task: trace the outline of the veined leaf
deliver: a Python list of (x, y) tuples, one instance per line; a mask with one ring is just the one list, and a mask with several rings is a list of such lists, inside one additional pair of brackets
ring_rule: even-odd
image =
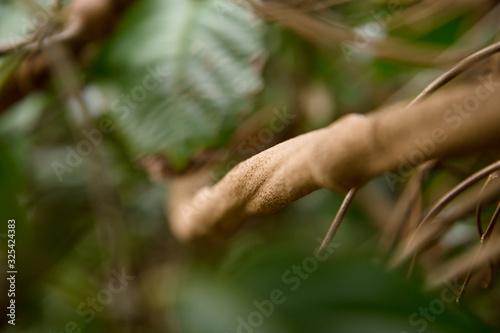
[(107, 45), (97, 69), (102, 73), (109, 70), (111, 75), (119, 73), (121, 94), (111, 105), (111, 112), (120, 120), (119, 133), (135, 157), (153, 153), (162, 153), (169, 157), (175, 167), (182, 168), (194, 153), (204, 149), (219, 146), (225, 142), (238, 125), (240, 118), (252, 110), (252, 95), (259, 91), (262, 86), (260, 74), (255, 62), (263, 55), (262, 38), (262, 29), (253, 14), (246, 9), (227, 0), (202, 1), (198, 0), (148, 0), (140, 2), (128, 13), (114, 39)]

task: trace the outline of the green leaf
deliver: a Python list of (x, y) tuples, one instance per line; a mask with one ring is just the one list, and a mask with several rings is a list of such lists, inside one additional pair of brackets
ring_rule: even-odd
[(153, 153), (163, 153), (170, 158), (175, 167), (180, 168), (198, 151), (223, 145), (234, 131), (243, 117), (252, 111), (252, 96), (261, 89), (263, 84), (255, 62), (263, 56), (262, 37), (263, 32), (259, 21), (247, 10), (227, 0), (206, 1), (190, 0), (146, 0), (139, 3), (128, 13), (114, 39), (108, 44), (95, 70), (102, 75), (120, 78), (121, 95), (111, 103), (111, 113), (119, 122), (119, 133), (135, 157)]

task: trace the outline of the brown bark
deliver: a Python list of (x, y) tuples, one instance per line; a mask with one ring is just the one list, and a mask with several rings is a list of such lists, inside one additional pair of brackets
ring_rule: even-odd
[(269, 213), (320, 188), (325, 188), (338, 192), (345, 192), (389, 171), (396, 171), (402, 167), (414, 167), (428, 160), (444, 158), (494, 146), (500, 138), (500, 96), (496, 79), (491, 77), (480, 80), (477, 84), (445, 91), (408, 108), (403, 103), (366, 115), (346, 115), (327, 127), (299, 136), (275, 146), (239, 164), (215, 185), (199, 188), (208, 181), (208, 177), (199, 174), (174, 179), (171, 184), (173, 192), (167, 209), (172, 229), (175, 235), (186, 242), (231, 233), (239, 228), (245, 219), (252, 215)]

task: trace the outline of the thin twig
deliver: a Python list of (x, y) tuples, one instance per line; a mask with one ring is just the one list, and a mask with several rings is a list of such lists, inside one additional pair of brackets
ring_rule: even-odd
[(462, 182), (456, 186), (450, 191), (446, 194), (433, 206), (429, 212), (422, 221), (419, 226), (420, 227), (439, 214), (446, 205), (457, 196), (462, 192), (480, 180), (492, 173), (500, 169), (500, 161), (497, 161), (472, 175)]
[[(460, 300), (465, 292), (470, 282), (472, 275), (472, 270), (473, 272), (472, 266), (467, 272), (466, 276), (459, 293), (456, 298), (455, 300), (458, 305), (460, 302)], [(478, 256), (482, 249), (484, 244), (482, 242), (477, 252), (476, 256)]]
[[(431, 160), (419, 166), (406, 185), (400, 198), (395, 204), (394, 211), (387, 225), (382, 243), (388, 245), (388, 251), (391, 251), (396, 245), (396, 241), (403, 235), (404, 227), (404, 223), (411, 215), (411, 209), (420, 198), (419, 194), (421, 191), (422, 182), (426, 179), (431, 170), (435, 168), (437, 160)], [(420, 217), (418, 216), (416, 223)]]
[[(26, 52), (35, 52), (40, 49), (41, 45), (48, 46), (48, 44), (65, 42), (75, 36), (80, 32), (80, 22), (72, 21), (65, 29), (52, 35), (47, 36), (44, 32), (46, 32), (46, 25), (54, 26), (53, 22), (50, 22), (38, 28), (35, 32), (21, 40), (16, 42), (12, 42), (9, 44), (0, 45), (0, 56), (8, 55), (12, 53), (21, 51)], [(51, 10), (55, 17), (62, 9), (64, 4), (62, 0), (57, 0), (51, 5)], [(29, 1), (28, 3), (31, 10), (41, 10), (36, 3)], [(51, 34), (53, 29), (52, 27), (50, 32)]]
[(356, 193), (358, 188), (354, 187), (347, 194), (342, 203), (323, 241), (317, 253), (324, 253), (328, 246), (331, 242), (339, 228)]
[(34, 35), (30, 36), (29, 36), (22, 40), (16, 42), (12, 42), (9, 44), (0, 44), (0, 56), (4, 56), (12, 53), (13, 52), (17, 52), (20, 50), (24, 49), (25, 46), (32, 43), (33, 41)]
[(500, 52), (500, 41), (480, 50), (473, 54), (467, 57), (461, 61), (451, 69), (439, 77), (424, 89), (409, 105), (410, 106), (421, 101), (422, 99), (431, 94), (447, 83), (449, 82), (468, 69), (472, 66), (496, 53)]
[[(476, 209), (476, 223), (478, 230), (481, 246), (479, 246), (478, 255), (482, 248), (483, 248), (484, 244), (487, 240), (487, 238), (483, 232), (481, 217), (482, 209), (482, 203), (481, 198), (478, 201)], [(457, 304), (459, 303), (461, 298), (468, 286), (470, 282), (472, 275), (472, 268), (470, 268), (467, 273), (459, 294), (456, 299)], [(490, 174), (488, 178), (482, 187), (480, 191), (479, 198), (483, 192), (490, 182), (496, 177), (496, 173), (492, 173), (494, 174)], [(487, 229), (489, 231), (493, 222), (493, 227), (498, 216), (497, 215), (500, 211), (498, 208), (500, 208), (500, 204), (494, 214)], [(490, 265), (491, 268), (491, 262)]]
[[(492, 217), (485, 233), (482, 237), (481, 239), (484, 243), (485, 242), (489, 240), (492, 234), (493, 230), (500, 215), (500, 202), (499, 202), (494, 213)], [(494, 261), (490, 261), (489, 266), (489, 274), (490, 272), (489, 280), (486, 284), (486, 287), (490, 287), (492, 285), (495, 265)]]
[[(499, 203), (492, 217), (485, 233), (482, 233), (482, 226), (478, 225), (480, 234), (480, 241), (481, 243), (477, 253), (478, 256), (484, 246), (488, 241), (490, 237), (497, 220), (500, 214), (500, 203)], [(466, 277), (459, 294), (456, 299), (456, 302), (459, 303), (460, 299), (469, 285), (472, 275), (472, 270), (473, 272), (472, 266), (468, 271)], [(490, 272), (490, 282), (492, 282), (493, 267), (493, 263), (491, 260), (489, 264)], [(490, 180), (496, 176), (489, 175), (490, 177), (483, 187), (484, 188)]]
[(484, 239), (488, 239), (490, 238), (496, 223), (500, 215), (500, 203), (499, 203), (491, 219), (486, 231), (482, 237)]
[[(466, 70), (471, 66), (482, 60), (483, 60), (500, 51), (500, 41), (475, 53), (464, 59), (451, 69), (438, 78), (423, 90), (408, 106), (409, 107), (429, 96), (431, 94)], [(340, 226), (341, 223), (349, 205), (355, 194), (357, 189), (353, 188), (347, 195), (328, 232), (320, 248), (320, 252), (328, 245)], [(423, 177), (419, 177), (420, 181), (420, 185), (416, 186), (417, 193), (420, 188)], [(409, 204), (413, 204), (417, 197), (413, 195)], [(436, 160), (430, 161), (429, 165), (434, 165), (438, 162)], [(420, 166), (419, 170), (422, 174), (423, 170)], [(406, 212), (403, 216), (407, 216)], [(343, 208), (346, 211), (342, 211)]]
[[(485, 233), (482, 238), (482, 239), (485, 243), (490, 238), (497, 221), (500, 215), (500, 202), (499, 202), (494, 213), (492, 217)], [(485, 283), (485, 287), (487, 288), (492, 286), (494, 279), (495, 266), (497, 265), (495, 263), (492, 259), (489, 264), (489, 280)]]
[[(430, 84), (416, 97), (409, 103), (407, 107), (410, 107), (426, 98), (443, 86), (455, 78), (466, 70), (471, 66), (484, 59), (500, 51), (500, 42), (498, 42), (480, 50), (464, 59), (455, 66), (439, 77)], [(433, 163), (437, 163), (437, 161), (432, 161)], [(418, 169), (423, 168), (420, 165)]]
[(13, 52), (35, 52), (39, 50), (41, 46), (48, 47), (54, 44), (64, 43), (69, 41), (78, 36), (78, 35), (82, 30), (81, 22), (77, 21), (71, 21), (67, 27), (60, 31), (49, 36), (35, 40), (35, 36), (39, 34), (37, 33), (34, 35), (23, 41), (9, 45), (0, 46), (0, 56), (4, 56), (9, 54)]
[[(500, 182), (496, 183), (496, 182), (479, 195), (479, 190), (475, 191), (470, 191), (462, 196), (459, 202), (455, 203), (454, 207), (450, 207), (447, 213), (437, 218), (436, 223), (429, 223), (421, 229), (419, 233), (413, 238), (410, 244), (405, 248), (404, 243), (409, 243), (408, 241), (409, 237), (398, 247), (408, 254), (417, 253), (425, 248), (429, 248), (439, 240), (445, 233), (449, 229), (458, 221), (463, 219), (469, 216), (473, 216), (477, 205), (473, 202), (480, 196), (479, 200), (485, 204), (496, 202), (500, 191)], [(401, 262), (406, 258), (401, 254), (392, 260), (390, 265), (395, 266)]]
[[(51, 46), (57, 42), (61, 42), (71, 50), (77, 57), (78, 62), (84, 66), (88, 64), (91, 58), (84, 56), (82, 51), (87, 45), (99, 42), (111, 34), (118, 20), (127, 8), (137, 0), (103, 0), (99, 1), (73, 0), (68, 5), (64, 16), (57, 17), (56, 21), (50, 19), (48, 23), (53, 24), (59, 29), (56, 33), (45, 40), (42, 46)], [(49, 63), (40, 52), (33, 60), (27, 59), (21, 64), (23, 70), (19, 70), (2, 84), (0, 91), (0, 113), (4, 112), (11, 106), (32, 91), (44, 87), (49, 77)], [(34, 45), (28, 44), (24, 48), (33, 49)], [(26, 82), (27, 88), (19, 84), (19, 82)], [(7, 40), (7, 47), (3, 47), (4, 50), (10, 47)], [(20, 52), (23, 57), (26, 52)]]
[[(479, 199), (476, 208), (476, 224), (478, 232), (479, 238), (481, 239), (483, 235), (482, 220), (482, 216), (481, 218), (482, 212), (482, 203)], [(495, 178), (491, 173), (488, 178), (482, 187), (479, 193), (479, 196), (483, 193), (488, 184)]]
[[(439, 77), (425, 88), (422, 92), (409, 103), (407, 107), (409, 107), (421, 101), (465, 71), (471, 66), (482, 60), (487, 58), (494, 54), (500, 52), (500, 41), (471, 55), (464, 59), (451, 69)], [(417, 227), (406, 248), (408, 248), (417, 233), (432, 211), (432, 208), (431, 211), (422, 221), (418, 227)], [(410, 275), (416, 260), (416, 253), (413, 254), (409, 272)], [(482, 232), (479, 218), (478, 226), (480, 234)], [(421, 165), (416, 169), (421, 173), (423, 166)], [(422, 183), (421, 182), (416, 186), (418, 191), (421, 187)], [(463, 191), (463, 189), (457, 192), (455, 196)], [(438, 163), (438, 160), (433, 160), (432, 163)], [(478, 211), (480, 211), (480, 207), (478, 203)], [(450, 202), (454, 197), (449, 198)]]
[(408, 242), (406, 248), (408, 249), (412, 243), (415, 237), (421, 229), (426, 224), (433, 219), (455, 198), (461, 193), (485, 177), (498, 170), (500, 170), (500, 161), (497, 161), (470, 176), (444, 195), (430, 210), (419, 225)]

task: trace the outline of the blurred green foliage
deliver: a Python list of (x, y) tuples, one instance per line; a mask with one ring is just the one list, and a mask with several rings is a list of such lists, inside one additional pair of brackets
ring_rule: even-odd
[(111, 104), (111, 113), (117, 113), (123, 122), (120, 128), (120, 134), (134, 155), (144, 155), (148, 153), (165, 153), (176, 167), (182, 168), (196, 151), (223, 145), (235, 130), (239, 122), (252, 111), (252, 96), (263, 87), (257, 66), (264, 56), (262, 41), (262, 24), (249, 12), (234, 4), (218, 1), (174, 1), (150, 0), (138, 3), (123, 20), (119, 30), (106, 47), (94, 70), (96, 77), (110, 81), (127, 93)]
[[(325, 50), (283, 28), (259, 21), (246, 9), (228, 0), (143, 0), (129, 10), (88, 71), (88, 82), (82, 94), (96, 123), (109, 116), (115, 128), (94, 151), (102, 154), (109, 181), (119, 204), (109, 207), (122, 217), (102, 226), (91, 192), (88, 159), (74, 167), (59, 181), (52, 163), (67, 161), (68, 148), (77, 149), (75, 118), (52, 89), (30, 95), (0, 118), (0, 221), (16, 218), (17, 302), (16, 327), (10, 326), (2, 315), (2, 332), (181, 332), (191, 333), (274, 332), (342, 332), (398, 332), (496, 332), (498, 323), (476, 311), (495, 303), (488, 299), (474, 299), (462, 305), (451, 304), (428, 320), (419, 312), (442, 298), (442, 290), (424, 291), (420, 271), (406, 279), (406, 267), (389, 270), (376, 245), (377, 231), (361, 207), (353, 205), (336, 239), (338, 246), (330, 257), (297, 282), (297, 273), (289, 273), (313, 254), (343, 198), (321, 190), (275, 214), (250, 221), (243, 231), (225, 244), (212, 244), (197, 249), (180, 244), (170, 234), (164, 212), (164, 184), (153, 184), (135, 160), (148, 153), (163, 153), (181, 170), (195, 154), (207, 149), (224, 147), (245, 120), (264, 107), (287, 108), (301, 115), (301, 123), (290, 131), (290, 136), (325, 125), (348, 112), (366, 112), (380, 105), (424, 68), (361, 56), (349, 65), (340, 51)], [(395, 36), (450, 47), (473, 23), (478, 13), (459, 11), (436, 21), (430, 31), (402, 27), (390, 32)], [(383, 9), (383, 3), (375, 1), (351, 1), (330, 11), (352, 27), (371, 21), (370, 11)], [(20, 17), (31, 18), (16, 1), (0, 1), (0, 37), (9, 39), (10, 33), (24, 33)], [(286, 301), (273, 306), (272, 315), (261, 314), (263, 324), (244, 329), (239, 318), (248, 323), (251, 315), (259, 323), (255, 300), (260, 304), (270, 299), (273, 290), (281, 290)], [(306, 113), (311, 97), (304, 92), (318, 92), (329, 107), (319, 121)], [(1, 285), (5, 287), (6, 227), (0, 229)], [(123, 271), (132, 279), (118, 292), (112, 292), (117, 273)], [(161, 74), (158, 82), (150, 72), (159, 68)], [(5, 308), (6, 288), (2, 288), (1, 306)], [(419, 82), (410, 93), (416, 93), (425, 82)], [(385, 191), (382, 181), (373, 183)]]

